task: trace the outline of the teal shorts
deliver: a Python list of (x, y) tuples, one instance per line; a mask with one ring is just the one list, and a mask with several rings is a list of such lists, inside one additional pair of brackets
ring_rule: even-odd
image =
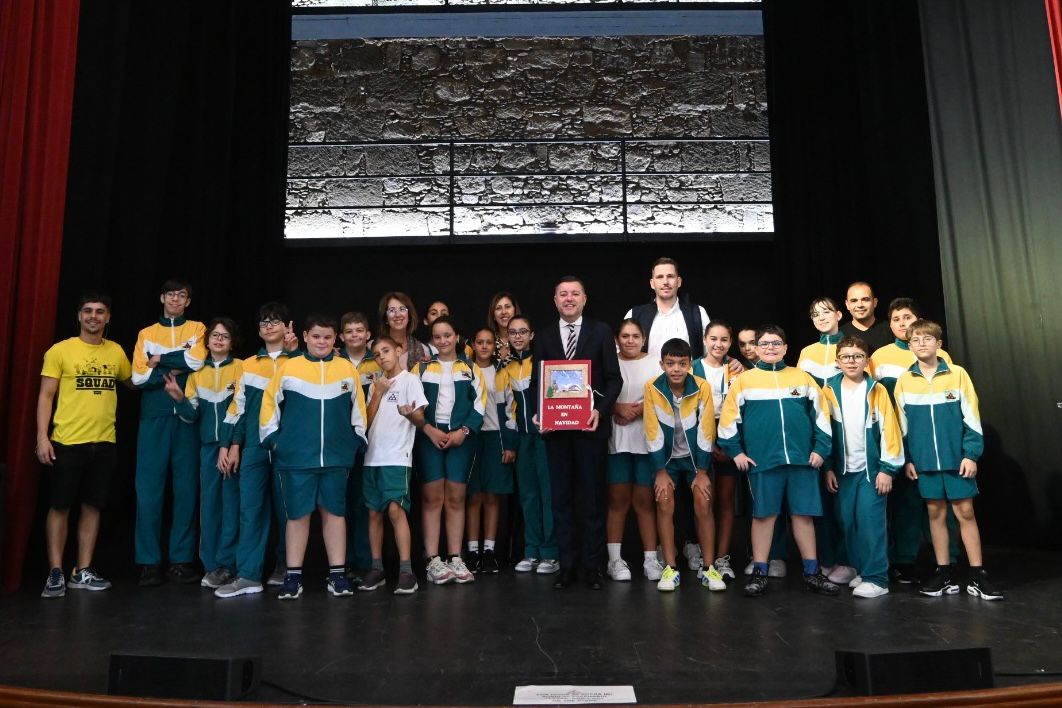
[(917, 484), (919, 493), (922, 498), (928, 500), (941, 500), (956, 501), (973, 498), (979, 493), (975, 478), (962, 478), (956, 470), (940, 471), (918, 472)]
[(391, 502), (399, 504), (406, 512), (410, 511), (411, 505), (410, 490), (411, 468), (403, 466), (365, 466), (362, 470), (362, 478), (363, 492), (366, 506), (371, 510), (384, 513)]
[[(417, 471), (423, 483), (430, 483), (444, 479), (450, 482), (467, 484), (471, 475), (472, 469), (478, 456), (478, 435), (473, 433), (458, 447), (445, 450), (439, 450), (423, 432), (417, 431), (414, 449)], [(450, 429), (444, 423), (436, 426), (445, 433)]]
[(621, 452), (607, 455), (606, 462), (606, 480), (608, 484), (635, 484), (640, 486), (653, 487), (655, 471), (649, 454), (640, 454)]
[(513, 490), (514, 469), (513, 465), (500, 462), (503, 449), (501, 434), (497, 431), (486, 431), (476, 435), (468, 444), (477, 443), (479, 447), (468, 483), (467, 495), (473, 495), (481, 493), (502, 494), (511, 494)]
[(790, 515), (803, 516), (821, 516), (823, 511), (818, 470), (806, 465), (785, 465), (764, 470), (751, 469), (748, 475), (750, 492), (753, 500), (753, 517), (760, 518), (775, 516), (781, 513), (783, 499), (787, 502)]
[[(683, 482), (686, 489), (690, 487), (695, 479), (697, 471), (691, 456), (679, 458), (673, 458), (667, 463), (666, 470), (676, 488)], [(711, 479), (711, 473), (709, 470), (709, 476)]]
[(340, 467), (327, 467), (306, 469), (285, 469), (279, 471), (285, 514), (287, 519), (293, 520), (302, 518), (312, 513), (316, 507), (321, 507), (336, 516), (345, 516), (346, 502), (346, 486), (349, 469)]

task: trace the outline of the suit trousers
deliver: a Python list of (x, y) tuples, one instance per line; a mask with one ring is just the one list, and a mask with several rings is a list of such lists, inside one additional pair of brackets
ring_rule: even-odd
[(576, 432), (556, 432), (544, 435), (549, 465), (553, 510), (554, 531), (559, 551), (561, 567), (567, 571), (580, 567), (596, 571), (602, 565), (605, 555), (606, 484), (605, 464), (607, 453), (607, 439)]

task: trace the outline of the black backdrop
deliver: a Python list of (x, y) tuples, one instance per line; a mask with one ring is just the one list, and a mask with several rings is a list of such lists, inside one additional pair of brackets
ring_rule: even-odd
[[(85, 288), (100, 287), (114, 295), (115, 307), (110, 336), (131, 350), (137, 330), (158, 315), (157, 286), (172, 273), (186, 274), (196, 287), (190, 314), (201, 320), (227, 313), (250, 329), (258, 303), (275, 297), (289, 302), (297, 316), (316, 310), (374, 309), (379, 295), (389, 289), (405, 289), (421, 307), (433, 298), (445, 298), (464, 328), (480, 326), (491, 292), (512, 289), (532, 318), (550, 316), (551, 282), (563, 269), (586, 277), (591, 315), (614, 323), (631, 304), (648, 300), (647, 273), (651, 260), (666, 254), (681, 261), (688, 294), (712, 315), (740, 323), (778, 322), (790, 330), (794, 346), (813, 339), (805, 305), (819, 293), (841, 298), (848, 281), (866, 278), (878, 289), (880, 317), (890, 296), (916, 296), (931, 316), (944, 317), (918, 12), (915, 1), (854, 0), (842, 6), (822, 0), (764, 2), (777, 234), (773, 242), (733, 243), (692, 242), (615, 245), (513, 245), (332, 248), (284, 246), (282, 234), (290, 22), (284, 2), (254, 3), (254, 12), (241, 12), (237, 2), (144, 3), (82, 3), (58, 335), (73, 335), (74, 298)], [(106, 517), (101, 549), (129, 562), (136, 396), (122, 395), (119, 416), (125, 463), (115, 485), (114, 512)]]

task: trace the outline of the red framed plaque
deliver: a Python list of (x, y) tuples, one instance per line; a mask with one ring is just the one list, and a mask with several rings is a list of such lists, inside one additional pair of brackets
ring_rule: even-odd
[(593, 392), (591, 386), (591, 362), (587, 360), (547, 360), (540, 363), (539, 417), (542, 432), (552, 432), (566, 430), (582, 431), (589, 429), (589, 421), (593, 408)]

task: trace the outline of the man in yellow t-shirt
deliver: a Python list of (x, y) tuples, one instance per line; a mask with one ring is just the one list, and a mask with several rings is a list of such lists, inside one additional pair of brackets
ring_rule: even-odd
[[(37, 432), (36, 455), (41, 463), (51, 468), (49, 509), (46, 521), (47, 550), (51, 569), (41, 597), (63, 597), (66, 589), (105, 590), (112, 584), (90, 568), (99, 527), (100, 511), (105, 506), (109, 479), (116, 464), (115, 437), (116, 384), (131, 379), (131, 365), (121, 346), (102, 337), (110, 318), (110, 298), (100, 294), (87, 294), (80, 299), (78, 307), (79, 335), (55, 344), (45, 353), (37, 409)], [(69, 509), (80, 498), (81, 509), (78, 530), (78, 555), (68, 585), (64, 577), (62, 560), (67, 538)], [(58, 402), (53, 411), (57, 392)]]

